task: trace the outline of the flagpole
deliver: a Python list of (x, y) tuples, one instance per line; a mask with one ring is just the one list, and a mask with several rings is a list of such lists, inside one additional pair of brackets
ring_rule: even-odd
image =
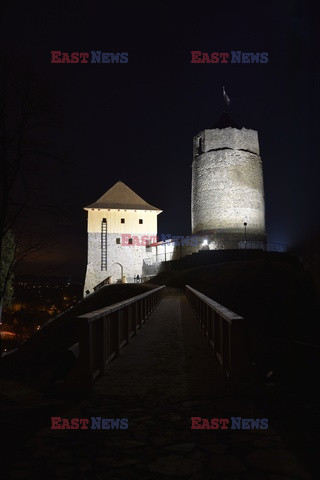
[(229, 107), (229, 106), (231, 102), (231, 101), (225, 90), (225, 88), (223, 85), (223, 97), (227, 107)]

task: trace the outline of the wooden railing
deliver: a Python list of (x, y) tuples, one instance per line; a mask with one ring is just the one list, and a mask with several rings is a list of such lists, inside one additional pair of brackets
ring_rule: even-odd
[(88, 391), (97, 377), (105, 373), (105, 369), (112, 359), (118, 356), (121, 348), (128, 344), (130, 337), (134, 336), (159, 303), (165, 292), (165, 286), (161, 286), (147, 292), (99, 310), (94, 311), (78, 317), (79, 321), (79, 356), (74, 367), (70, 371), (66, 379), (57, 383), (57, 391), (67, 393), (79, 393)]
[(222, 367), (224, 375), (233, 383), (237, 383), (241, 381), (246, 367), (248, 363), (248, 358), (245, 347), (245, 322), (244, 318), (229, 310), (186, 284), (186, 295), (211, 345), (218, 360)]

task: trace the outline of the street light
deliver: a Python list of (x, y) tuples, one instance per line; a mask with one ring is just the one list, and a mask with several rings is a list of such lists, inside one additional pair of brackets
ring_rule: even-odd
[(245, 250), (247, 247), (247, 232), (246, 228), (247, 226), (247, 222), (244, 222), (245, 234)]

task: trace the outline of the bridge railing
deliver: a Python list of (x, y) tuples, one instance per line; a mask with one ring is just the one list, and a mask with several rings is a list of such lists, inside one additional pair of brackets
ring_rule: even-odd
[(248, 362), (248, 358), (245, 347), (245, 322), (244, 318), (229, 310), (198, 291), (187, 285), (186, 286), (186, 295), (204, 331), (223, 370), (224, 375), (229, 379), (231, 383), (237, 383), (241, 381)]
[(79, 323), (79, 356), (75, 364), (64, 381), (58, 382), (57, 387), (58, 391), (66, 393), (79, 393), (88, 391), (97, 377), (105, 373), (105, 369), (112, 359), (119, 356), (121, 348), (128, 344), (131, 337), (135, 335), (159, 303), (165, 292), (165, 286), (161, 286), (150, 291), (125, 300), (99, 310), (94, 311), (78, 317)]

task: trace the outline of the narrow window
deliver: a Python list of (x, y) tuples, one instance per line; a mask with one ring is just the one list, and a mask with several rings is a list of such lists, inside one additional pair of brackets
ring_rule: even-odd
[(128, 243), (131, 244), (132, 244), (132, 238), (130, 238), (129, 240), (128, 238)]
[(125, 219), (123, 218), (121, 218), (121, 222), (122, 224), (125, 223)]
[(200, 136), (199, 140), (198, 149), (198, 153), (199, 155), (203, 153), (203, 146), (202, 139)]
[(107, 270), (107, 225), (106, 218), (103, 218), (101, 225), (101, 270)]
[(116, 238), (116, 244), (120, 244), (120, 238)]
[(143, 219), (139, 219), (139, 224), (143, 224)]

